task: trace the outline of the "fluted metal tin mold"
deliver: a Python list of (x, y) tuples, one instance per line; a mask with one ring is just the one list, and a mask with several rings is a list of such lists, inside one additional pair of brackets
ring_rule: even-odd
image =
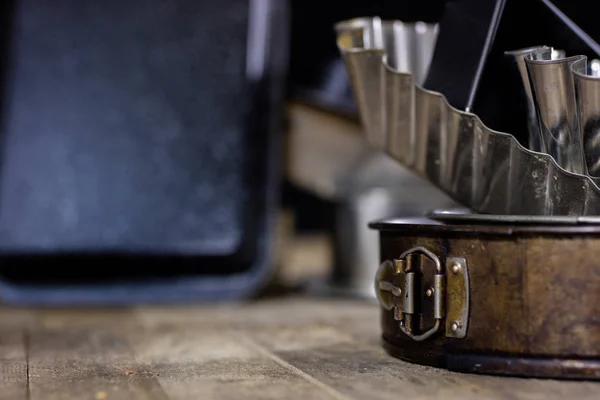
[[(401, 65), (390, 57), (398, 40), (391, 40), (382, 34), (384, 26), (404, 24), (398, 21), (387, 22), (376, 17), (356, 19), (339, 23), (335, 27), (338, 38), (338, 45), (347, 67), (367, 139), (374, 146), (428, 179), (460, 202), (481, 213), (519, 215), (600, 215), (600, 189), (589, 176), (566, 171), (550, 155), (526, 149), (510, 134), (489, 129), (476, 115), (453, 108), (441, 93), (426, 90), (415, 81), (414, 68), (429, 68), (429, 65), (405, 63)], [(599, 78), (585, 74), (585, 79), (597, 82)], [(434, 25), (423, 25), (429, 29), (438, 32)], [(433, 52), (435, 36), (429, 48)], [(405, 25), (410, 29), (416, 29), (416, 25)], [(419, 76), (427, 75), (422, 69)]]
[(556, 58), (551, 57), (552, 50), (548, 48), (542, 48), (530, 52), (525, 58), (526, 66), (528, 71), (542, 142), (542, 151), (552, 156), (561, 167), (570, 172), (585, 174), (582, 143), (579, 135), (578, 120), (572, 67), (577, 61), (586, 60), (586, 56), (579, 56)]
[(574, 87), (578, 117), (578, 125), (579, 133), (583, 146), (583, 155), (585, 172), (594, 179), (597, 184), (600, 180), (600, 89), (599, 60), (593, 60), (588, 67), (584, 58), (574, 62), (571, 67), (573, 72)]

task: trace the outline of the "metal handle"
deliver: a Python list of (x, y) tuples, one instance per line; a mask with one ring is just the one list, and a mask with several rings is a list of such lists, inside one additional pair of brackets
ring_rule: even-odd
[[(447, 257), (445, 270), (440, 260), (435, 254), (422, 246), (418, 246), (406, 251), (397, 259), (393, 261), (387, 260), (380, 265), (375, 278), (375, 289), (378, 301), (385, 310), (392, 311), (401, 331), (413, 340), (418, 341), (426, 340), (440, 330), (444, 318), (447, 337), (462, 338), (466, 336), (469, 313), (469, 287), (467, 265), (466, 258)], [(414, 316), (425, 317), (433, 321), (433, 325), (416, 335), (408, 324), (415, 324)], [(415, 296), (424, 296), (433, 300), (433, 308), (429, 310), (429, 315), (425, 314), (426, 309), (415, 310)], [(416, 287), (415, 282), (419, 282), (415, 275), (421, 273), (423, 277), (428, 276), (432, 286), (422, 294)], [(431, 261), (435, 264), (434, 272), (427, 264), (426, 259)], [(425, 258), (414, 259), (417, 255)]]

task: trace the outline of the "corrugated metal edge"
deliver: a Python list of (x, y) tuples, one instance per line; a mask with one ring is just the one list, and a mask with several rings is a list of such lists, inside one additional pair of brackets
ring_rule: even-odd
[(550, 155), (525, 149), (511, 134), (492, 130), (485, 125), (477, 115), (455, 109), (441, 93), (427, 90), (415, 84), (411, 74), (396, 71), (386, 64), (385, 51), (381, 48), (347, 47), (340, 40), (344, 28), (358, 29), (382, 22), (377, 17), (355, 19), (337, 24), (338, 44), (346, 65), (367, 137), (372, 144), (437, 185), (458, 201), (481, 213), (524, 215), (600, 215), (600, 189), (589, 176), (569, 172), (559, 166)]

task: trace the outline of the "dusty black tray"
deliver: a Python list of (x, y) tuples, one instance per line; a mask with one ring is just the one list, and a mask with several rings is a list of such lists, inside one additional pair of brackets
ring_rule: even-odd
[(268, 276), (270, 226), (277, 196), (277, 154), (287, 56), (287, 11), (285, 2), (222, 1), (59, 1), (13, 0), (2, 3), (2, 50), (0, 126), (2, 130), (0, 199), (0, 300), (21, 303), (119, 303), (145, 301), (242, 298), (252, 294)]

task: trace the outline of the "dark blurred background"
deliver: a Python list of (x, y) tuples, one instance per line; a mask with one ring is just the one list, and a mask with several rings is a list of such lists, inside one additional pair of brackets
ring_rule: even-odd
[[(281, 261), (273, 255), (282, 209), (292, 216), (292, 234), (324, 233), (334, 238), (339, 232), (340, 206), (348, 204), (334, 183), (321, 183), (326, 174), (343, 166), (356, 164), (367, 151), (359, 136), (358, 118), (347, 76), (337, 49), (333, 25), (341, 20), (368, 15), (410, 21), (440, 22), (450, 2), (467, 8), (469, 1), (404, 1), (224, 0), (220, 1), (106, 0), (4, 0), (0, 6), (0, 145), (0, 300), (19, 303), (117, 303), (160, 301), (237, 299), (255, 295), (271, 280), (274, 265)], [(538, 0), (510, 2), (499, 30), (497, 52), (513, 45), (568, 44), (568, 50), (585, 53), (587, 48), (569, 40)], [(521, 119), (506, 120), (511, 111), (499, 113), (496, 103), (507, 78), (493, 64), (483, 81), (479, 105), (485, 121), (505, 129), (522, 124)], [(594, 38), (600, 38), (600, 29), (590, 2), (558, 0), (553, 2)], [(331, 139), (331, 147), (341, 153), (318, 168), (309, 155), (325, 147), (317, 139)], [(467, 40), (453, 45), (476, 53)], [(334, 239), (336, 252), (344, 251)]]

